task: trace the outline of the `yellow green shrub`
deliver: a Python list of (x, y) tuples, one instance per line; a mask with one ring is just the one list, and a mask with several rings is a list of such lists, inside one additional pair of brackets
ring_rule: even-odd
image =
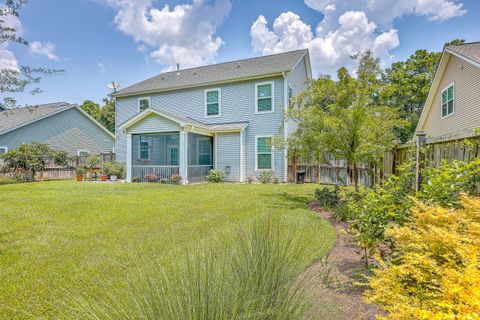
[(383, 262), (382, 267), (377, 269), (370, 281), (371, 288), (366, 295), (367, 301), (377, 303), (386, 311), (386, 315), (378, 317), (383, 319), (480, 319), (480, 199), (461, 195), (460, 209), (449, 209), (417, 203), (412, 212), (411, 220), (402, 226), (393, 227), (387, 231), (387, 235), (392, 237), (396, 244), (397, 258), (387, 262)]

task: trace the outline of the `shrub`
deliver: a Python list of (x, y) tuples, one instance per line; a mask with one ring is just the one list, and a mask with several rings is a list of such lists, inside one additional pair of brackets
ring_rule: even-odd
[(20, 182), (13, 178), (0, 178), (0, 185), (4, 185), (11, 184), (19, 183)]
[(368, 301), (378, 303), (387, 313), (382, 319), (476, 319), (480, 313), (480, 263), (480, 247), (479, 243), (480, 227), (480, 199), (462, 195), (460, 201), (461, 208), (453, 210), (435, 206), (430, 206), (417, 203), (412, 212), (411, 220), (403, 226), (394, 227), (386, 233), (396, 241), (397, 257), (376, 271), (370, 281), (371, 289), (367, 295)]
[(213, 183), (219, 183), (224, 181), (225, 175), (223, 171), (221, 170), (210, 170), (208, 175), (207, 177), (207, 181)]
[(158, 181), (162, 184), (168, 184), (169, 183), (169, 179), (165, 178), (163, 178)]
[(76, 176), (84, 176), (86, 171), (85, 168), (84, 168), (80, 166), (78, 166), (77, 168), (76, 166), (75, 173), (76, 171)]
[(256, 179), (254, 176), (248, 176), (247, 178), (247, 182), (250, 184), (254, 183)]
[(284, 234), (277, 225), (272, 225), (271, 220), (256, 222), (249, 231), (239, 231), (234, 241), (225, 240), (222, 246), (202, 245), (196, 250), (183, 256), (179, 255), (173, 265), (164, 267), (155, 259), (155, 255), (145, 254), (145, 259), (141, 261), (135, 260), (128, 264), (137, 266), (124, 276), (124, 285), (106, 286), (102, 298), (91, 296), (69, 297), (66, 306), (59, 304), (59, 311), (64, 318), (79, 319), (159, 319), (167, 320), (188, 319), (249, 319), (253, 320), (270, 319), (294, 320), (303, 318), (306, 307), (304, 288), (297, 279), (303, 269), (300, 261), (303, 245), (290, 234)]
[(108, 161), (109, 165), (109, 175), (113, 176), (117, 176), (118, 178), (122, 178), (124, 175), (124, 164), (120, 162), (114, 161)]
[(178, 182), (182, 181), (183, 178), (179, 175), (177, 174), (175, 174), (170, 177), (170, 182), (175, 183), (180, 183)]
[(273, 177), (272, 183), (275, 184), (279, 184), (279, 179), (277, 177)]
[(141, 177), (135, 176), (133, 177), (132, 178), (132, 182), (137, 183), (139, 183), (141, 179), (139, 178)]
[(152, 172), (145, 175), (145, 181), (148, 182), (153, 183), (157, 182), (159, 178), (155, 173)]
[(317, 201), (323, 208), (330, 209), (338, 206), (339, 202), (341, 198), (340, 193), (340, 189), (339, 185), (334, 187), (327, 187), (317, 188), (315, 191), (315, 197)]
[(271, 182), (273, 178), (273, 174), (272, 171), (266, 170), (262, 171), (257, 177), (259, 181), (263, 184), (269, 183)]
[(422, 200), (434, 204), (438, 204), (445, 207), (456, 207), (458, 203), (460, 192), (474, 193), (478, 182), (480, 170), (480, 158), (472, 162), (468, 163), (459, 161), (449, 162), (443, 161), (438, 168), (426, 168), (423, 175), (422, 191), (418, 193), (418, 197)]

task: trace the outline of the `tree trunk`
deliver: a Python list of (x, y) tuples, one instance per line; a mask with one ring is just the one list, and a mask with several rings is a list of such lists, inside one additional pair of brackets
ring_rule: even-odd
[(358, 192), (359, 190), (358, 181), (359, 179), (358, 174), (357, 165), (356, 161), (353, 161), (353, 167), (352, 165), (353, 175), (353, 179), (355, 190), (355, 192)]

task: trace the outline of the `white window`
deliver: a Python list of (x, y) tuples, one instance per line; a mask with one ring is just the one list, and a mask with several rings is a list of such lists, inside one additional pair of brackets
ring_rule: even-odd
[(150, 98), (148, 97), (138, 98), (138, 111), (141, 112), (150, 107)]
[(139, 151), (139, 159), (142, 160), (150, 160), (150, 137), (140, 136)]
[(77, 150), (77, 156), (81, 157), (85, 157), (89, 156), (90, 152), (89, 154), (89, 150), (84, 149), (81, 149)]
[(442, 91), (441, 96), (441, 117), (443, 118), (448, 116), (454, 113), (454, 85), (453, 83), (450, 85)]
[(273, 148), (273, 136), (257, 136), (255, 141), (256, 161), (255, 166), (256, 170), (273, 170), (274, 151)]
[(3, 154), (7, 153), (8, 151), (8, 147), (0, 147), (0, 155)]
[(270, 113), (274, 111), (273, 98), (274, 86), (273, 82), (266, 82), (262, 83), (257, 83), (255, 86), (255, 101), (256, 113)]
[(205, 114), (207, 117), (220, 116), (221, 112), (221, 90), (219, 89), (211, 89), (205, 91)]

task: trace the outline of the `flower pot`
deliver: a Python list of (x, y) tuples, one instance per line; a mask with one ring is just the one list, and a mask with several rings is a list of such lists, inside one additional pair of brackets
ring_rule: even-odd
[(111, 175), (110, 177), (110, 181), (115, 182), (113, 181), (117, 181), (117, 176), (115, 175)]
[(107, 175), (102, 175), (101, 177), (101, 181), (107, 181), (108, 177)]
[(79, 182), (83, 181), (83, 176), (76, 176), (76, 180)]

